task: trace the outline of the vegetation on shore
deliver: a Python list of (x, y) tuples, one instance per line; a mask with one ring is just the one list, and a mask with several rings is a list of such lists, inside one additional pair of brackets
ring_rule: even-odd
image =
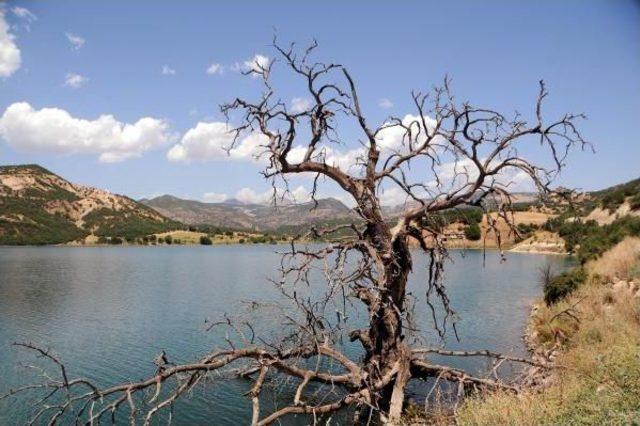
[(557, 350), (556, 364), (549, 387), (541, 389), (529, 389), (517, 395), (503, 392), (469, 398), (457, 413), (457, 423), (463, 425), (491, 425), (502, 424), (525, 425), (592, 424), (637, 424), (640, 420), (640, 363), (637, 358), (640, 340), (640, 238), (629, 238), (619, 243), (600, 258), (586, 263), (584, 269), (586, 276), (585, 283), (565, 298), (554, 304), (538, 306), (530, 321), (537, 345), (550, 350)]
[[(461, 425), (485, 425), (506, 424), (521, 425), (640, 424), (640, 363), (638, 359), (640, 343), (640, 216), (633, 211), (640, 209), (640, 179), (593, 193), (591, 197), (567, 208), (544, 225), (545, 231), (557, 233), (565, 242), (566, 250), (576, 256), (579, 265), (556, 276), (547, 268), (541, 275), (545, 300), (534, 307), (528, 328), (528, 342), (556, 364), (549, 376), (518, 394), (500, 391), (468, 398), (456, 413), (455, 422)], [(626, 203), (629, 207), (626, 214), (618, 215), (609, 224), (584, 219), (597, 208), (619, 213)], [(443, 417), (443, 423), (451, 422), (451, 417)]]

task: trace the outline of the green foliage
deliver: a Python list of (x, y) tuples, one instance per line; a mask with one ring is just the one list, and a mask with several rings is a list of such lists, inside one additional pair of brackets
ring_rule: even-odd
[(88, 234), (62, 215), (48, 213), (43, 207), (44, 202), (36, 201), (31, 199), (16, 197), (0, 197), (0, 245), (35, 245), (58, 244), (83, 238)]
[(599, 199), (601, 207), (612, 212), (618, 209), (624, 202), (627, 197), (632, 197), (631, 204), (636, 204), (636, 208), (640, 208), (640, 179), (635, 179), (635, 180), (600, 191), (593, 193), (594, 196)]
[(632, 216), (624, 216), (607, 225), (600, 226), (594, 221), (588, 221), (584, 222), (580, 220), (569, 221), (562, 217), (558, 217), (550, 220), (543, 226), (547, 231), (557, 232), (565, 241), (565, 245), (567, 250), (576, 254), (581, 264), (596, 258), (619, 242), (627, 236), (640, 236), (640, 218)]
[(587, 274), (583, 267), (578, 267), (551, 278), (544, 286), (544, 299), (548, 306), (560, 300), (575, 290), (586, 281)]
[(119, 237), (115, 236), (109, 239), (109, 244), (115, 245), (119, 245), (123, 244), (123, 240)]
[(423, 219), (423, 226), (441, 231), (449, 225), (455, 223), (467, 224), (468, 228), (475, 224), (476, 225), (482, 221), (483, 217), (483, 210), (476, 207), (470, 207), (468, 208), (464, 208), (452, 209), (432, 214)]
[(178, 229), (181, 225), (176, 222), (170, 221), (162, 222), (139, 215), (134, 211), (117, 211), (106, 208), (101, 208), (91, 212), (84, 217), (85, 225), (88, 229), (93, 229), (94, 234), (100, 236), (118, 236), (127, 239), (134, 239), (146, 235), (165, 232), (172, 230)]
[(464, 229), (465, 238), (472, 241), (476, 241), (481, 239), (481, 230), (478, 224), (476, 223), (472, 223)]
[(105, 244), (109, 243), (109, 240), (104, 236), (100, 236), (97, 241), (98, 244)]
[(539, 228), (536, 224), (522, 223), (521, 223), (517, 225), (518, 231), (521, 235), (522, 238), (526, 238)]
[(171, 245), (173, 243), (173, 239), (171, 235), (166, 235), (164, 238), (164, 243)]
[(640, 193), (634, 196), (629, 200), (630, 206), (632, 210), (640, 210)]
[(201, 245), (212, 245), (212, 241), (210, 237), (205, 235), (201, 235), (199, 241)]

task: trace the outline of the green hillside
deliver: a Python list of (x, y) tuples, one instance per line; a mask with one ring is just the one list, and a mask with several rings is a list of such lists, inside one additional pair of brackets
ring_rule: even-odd
[(91, 234), (98, 236), (117, 237), (125, 239), (132, 239), (146, 235), (180, 228), (182, 224), (168, 219), (151, 209), (129, 198), (97, 189), (72, 184), (51, 172), (37, 165), (20, 165), (16, 166), (0, 166), (0, 245), (57, 244), (81, 240)]

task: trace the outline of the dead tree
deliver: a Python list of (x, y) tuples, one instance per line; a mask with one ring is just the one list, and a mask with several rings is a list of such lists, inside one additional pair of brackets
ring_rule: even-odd
[[(499, 221), (517, 233), (512, 214), (512, 188), (516, 180), (527, 178), (543, 194), (550, 194), (553, 179), (558, 175), (572, 146), (587, 147), (575, 124), (583, 116), (569, 114), (548, 122), (541, 111), (547, 92), (542, 81), (532, 114), (528, 120), (516, 112), (510, 118), (499, 112), (455, 100), (448, 80), (428, 93), (412, 93), (414, 116), (390, 117), (377, 126), (367, 121), (354, 79), (343, 65), (314, 62), (315, 43), (302, 51), (294, 45), (284, 47), (273, 41), (277, 59), (268, 63), (257, 63), (245, 73), (262, 81), (265, 90), (257, 102), (239, 98), (221, 108), (233, 125), (235, 140), (230, 151), (250, 137), (259, 141), (257, 155), (265, 163), (264, 176), (274, 184), (274, 202), (278, 201), (292, 176), (303, 175), (313, 179), (312, 198), (323, 181), (335, 182), (352, 200), (359, 220), (329, 229), (312, 229), (310, 236), (323, 239), (320, 245), (305, 245), (306, 239), (294, 240), (281, 265), (282, 280), (273, 283), (290, 306), (280, 310), (284, 335), (271, 339), (255, 335), (256, 327), (246, 318), (226, 317), (210, 327), (228, 327), (227, 347), (208, 354), (190, 364), (162, 366), (146, 380), (102, 388), (84, 379), (68, 378), (63, 364), (49, 352), (30, 344), (25, 345), (59, 365), (60, 378), (49, 377), (43, 382), (13, 392), (39, 388), (49, 391), (37, 415), (54, 421), (70, 414), (91, 424), (122, 409), (129, 414), (133, 423), (141, 419), (145, 423), (215, 373), (235, 366), (240, 375), (254, 380), (248, 395), (253, 405), (253, 425), (270, 424), (286, 415), (307, 413), (318, 416), (355, 406), (361, 418), (393, 423), (399, 420), (406, 402), (406, 388), (409, 380), (430, 378), (458, 383), (462, 394), (466, 388), (516, 389), (515, 385), (430, 362), (426, 355), (490, 357), (498, 365), (505, 361), (536, 363), (487, 351), (450, 351), (416, 346), (419, 324), (413, 324), (406, 285), (412, 269), (411, 240), (429, 259), (428, 280), (425, 285), (426, 306), (433, 311), (433, 325), (440, 334), (456, 319), (443, 282), (443, 270), (447, 256), (442, 227), (436, 219), (445, 211), (472, 205), (487, 210), (487, 227), (497, 234), (498, 245), (501, 241)], [(282, 65), (305, 89), (311, 102), (305, 109), (290, 110), (279, 97), (271, 76)], [(261, 394), (267, 383), (279, 376), (287, 376), (296, 381), (290, 405), (267, 413), (260, 410)], [(388, 217), (380, 203), (381, 192), (400, 190), (405, 197), (404, 211)], [(362, 357), (353, 360), (341, 352), (343, 335), (362, 346)], [(308, 394), (310, 382), (331, 387), (330, 397), (315, 399)], [(318, 287), (311, 275), (323, 270), (324, 290), (321, 297), (311, 297), (304, 289)], [(349, 310), (366, 312), (366, 327), (354, 329)], [(356, 129), (360, 136), (345, 143), (341, 129)], [(536, 163), (528, 159), (535, 149), (547, 159)], [(265, 306), (254, 301), (247, 306), (253, 312)], [(52, 396), (61, 394), (56, 403), (49, 403)], [(528, 155), (519, 155), (524, 145)]]

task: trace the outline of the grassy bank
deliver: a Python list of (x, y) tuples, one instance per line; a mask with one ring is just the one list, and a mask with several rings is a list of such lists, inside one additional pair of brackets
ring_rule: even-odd
[(532, 317), (531, 330), (538, 345), (550, 349), (557, 349), (556, 363), (558, 367), (551, 376), (550, 385), (542, 389), (530, 389), (518, 395), (500, 393), (469, 398), (457, 413), (457, 423), (464, 425), (491, 425), (504, 424), (515, 425), (640, 424), (640, 291), (640, 238), (627, 238), (596, 260), (588, 262), (584, 267), (588, 277), (585, 283), (563, 300), (550, 306), (540, 305)]

